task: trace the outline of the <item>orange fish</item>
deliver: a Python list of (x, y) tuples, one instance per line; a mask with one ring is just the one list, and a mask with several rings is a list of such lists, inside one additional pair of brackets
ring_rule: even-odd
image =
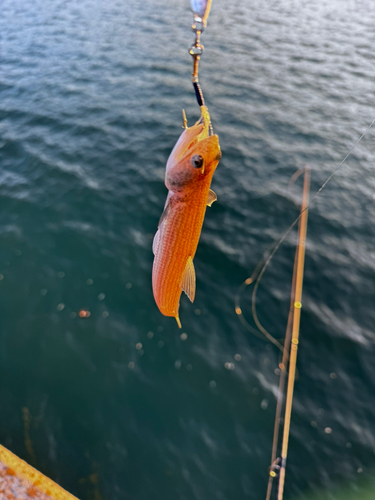
[(209, 113), (206, 106), (201, 106), (201, 119), (193, 126), (188, 128), (184, 113), (184, 130), (171, 153), (166, 166), (165, 185), (169, 191), (165, 205), (153, 243), (154, 260), (152, 277), (154, 298), (162, 314), (175, 318), (181, 329), (181, 323), (179, 317), (179, 304), (182, 291), (194, 302), (196, 282), (193, 260), (195, 255), (202, 227), (207, 205), (210, 206), (217, 199), (216, 195), (210, 188), (212, 178), (221, 156), (218, 136), (213, 134)]

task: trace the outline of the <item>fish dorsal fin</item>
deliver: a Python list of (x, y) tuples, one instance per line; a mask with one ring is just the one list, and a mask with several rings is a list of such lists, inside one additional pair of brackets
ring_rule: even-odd
[(213, 202), (215, 202), (217, 200), (217, 196), (215, 192), (214, 191), (210, 189), (208, 194), (207, 201), (207, 206), (211, 207)]
[(181, 281), (180, 286), (189, 298), (192, 303), (195, 298), (196, 279), (194, 265), (191, 256), (189, 256), (186, 265)]
[(154, 237), (153, 242), (152, 249), (154, 256), (157, 253), (160, 240), (160, 229), (158, 229)]
[(160, 227), (162, 223), (166, 218), (170, 210), (170, 203), (169, 201), (165, 208), (161, 216), (158, 224), (158, 228)]
[(154, 256), (155, 255), (156, 255), (158, 248), (160, 240), (161, 235), (161, 231), (160, 227), (161, 225), (166, 219), (170, 210), (170, 203), (167, 197), (167, 200), (165, 208), (160, 218), (158, 225), (158, 229), (154, 237), (152, 248)]

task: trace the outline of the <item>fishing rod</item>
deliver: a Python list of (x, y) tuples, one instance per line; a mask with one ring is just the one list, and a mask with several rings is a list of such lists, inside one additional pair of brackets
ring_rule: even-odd
[[(266, 500), (271, 498), (273, 480), (279, 476), (277, 500), (283, 500), (285, 477), (286, 462), (289, 438), (296, 366), (297, 353), (299, 340), (299, 325), (300, 321), (303, 271), (307, 217), (308, 209), (340, 168), (341, 168), (358, 144), (375, 124), (375, 118), (369, 125), (352, 146), (342, 160), (308, 202), (308, 196), (306, 174), (305, 168), (304, 198), (299, 215), (284, 233), (281, 238), (271, 245), (271, 249), (266, 251), (264, 255), (257, 265), (252, 275), (242, 283), (235, 296), (235, 311), (241, 321), (250, 332), (256, 333), (244, 317), (240, 304), (241, 295), (244, 289), (251, 284), (255, 283), (252, 295), (252, 312), (255, 323), (261, 333), (278, 347), (281, 347), (279, 343), (261, 324), (257, 315), (256, 306), (256, 295), (262, 278), (274, 255), (295, 225), (299, 222), (299, 242), (297, 247), (292, 286), (291, 307), (284, 346), (280, 349), (283, 353), (283, 359), (279, 366), (280, 372), (279, 392), (275, 420), (271, 462)], [(289, 361), (289, 374), (285, 405), (284, 426), (281, 456), (276, 459), (279, 429), (281, 418), (281, 407), (284, 399), (283, 392), (287, 372), (286, 365)]]
[[(277, 346), (283, 353), (283, 349), (278, 342), (261, 324), (257, 315), (256, 306), (256, 298), (258, 289), (263, 276), (266, 270), (270, 264), (274, 256), (291, 231), (301, 219), (303, 211), (298, 216), (285, 231), (280, 238), (275, 240), (266, 251), (256, 266), (251, 276), (244, 281), (239, 287), (235, 295), (234, 302), (235, 313), (243, 324), (249, 331), (257, 336), (265, 337)], [(338, 171), (341, 169), (348, 158), (360, 142), (375, 124), (375, 117), (364, 131), (350, 148), (340, 163), (336, 166), (332, 172), (320, 187), (310, 199), (309, 203), (304, 210), (308, 210), (316, 199)], [(254, 321), (259, 330), (253, 329), (244, 316), (241, 307), (241, 297), (245, 287), (255, 283), (252, 295), (252, 312)]]
[[(272, 491), (273, 481), (277, 476), (279, 479), (277, 500), (283, 500), (283, 496), (285, 479), (286, 463), (290, 431), (291, 416), (296, 368), (297, 353), (299, 340), (299, 328), (302, 303), (302, 292), (304, 268), (306, 234), (307, 230), (308, 202), (310, 186), (310, 167), (304, 168), (304, 178), (303, 195), (300, 216), (297, 249), (296, 249), (292, 282), (291, 303), (287, 324), (282, 362), (279, 364), (280, 374), (274, 429), (271, 462), (268, 485), (267, 489), (266, 500), (270, 500)], [(288, 382), (285, 401), (284, 422), (281, 456), (277, 458), (277, 452), (279, 433), (281, 421), (281, 413), (284, 400), (284, 386), (288, 374)], [(286, 371), (289, 362), (289, 375)]]

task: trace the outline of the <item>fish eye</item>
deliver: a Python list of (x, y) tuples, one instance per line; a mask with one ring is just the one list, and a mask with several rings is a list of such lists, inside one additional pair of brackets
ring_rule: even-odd
[(203, 164), (203, 160), (202, 156), (198, 155), (194, 155), (191, 159), (191, 165), (195, 168), (201, 168)]

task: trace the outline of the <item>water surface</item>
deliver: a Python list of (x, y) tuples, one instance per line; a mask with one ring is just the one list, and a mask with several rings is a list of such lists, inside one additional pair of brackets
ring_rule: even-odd
[[(235, 500), (264, 498), (270, 458), (279, 354), (274, 347), (251, 335), (239, 322), (234, 312), (233, 295), (271, 243), (297, 216), (302, 181), (288, 191), (289, 176), (308, 163), (312, 168), (312, 191), (317, 190), (374, 118), (374, 39), (375, 7), (368, 1), (333, 0), (248, 2), (215, 0), (203, 41), (205, 48), (199, 75), (223, 154), (212, 185), (219, 199), (208, 212), (196, 258), (197, 292), (194, 306), (183, 296), (181, 303), (182, 332), (156, 309), (151, 290), (152, 240), (165, 201), (164, 170), (167, 158), (181, 131), (181, 109), (185, 108), (190, 125), (200, 115), (190, 82), (191, 62), (187, 50), (193, 41), (189, 1), (57, 1), (3, 0), (0, 21), (0, 358), (0, 442), (80, 498), (115, 500)], [(375, 209), (374, 132), (370, 130), (310, 209), (301, 335), (285, 498), (298, 500), (323, 489), (335, 500), (339, 486), (362, 495), (362, 481), (374, 474), (375, 429), (374, 376)], [(280, 339), (285, 332), (295, 240), (293, 234), (283, 244), (266, 274), (259, 292), (258, 315), (272, 334)], [(250, 289), (243, 296), (242, 308), (250, 320)], [(90, 317), (79, 318), (80, 310), (89, 311)]]

